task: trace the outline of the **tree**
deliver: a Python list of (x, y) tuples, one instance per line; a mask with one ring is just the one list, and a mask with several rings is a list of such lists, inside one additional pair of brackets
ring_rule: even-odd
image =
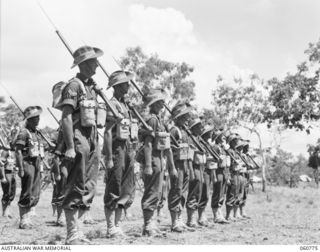
[(267, 82), (270, 87), (270, 95), (269, 100), (272, 106), (272, 110), (268, 111), (266, 115), (266, 120), (269, 126), (274, 122), (278, 122), (286, 127), (286, 128), (300, 130), (304, 130), (309, 134), (314, 124), (320, 117), (320, 95), (318, 83), (319, 79), (320, 61), (320, 40), (314, 44), (310, 43), (308, 48), (305, 52), (308, 56), (308, 60), (298, 65), (296, 73), (288, 73), (286, 77), (282, 80), (275, 78), (273, 78)]
[[(22, 120), (23, 122), (23, 117), (21, 113), (18, 108), (14, 105), (12, 104), (10, 104), (6, 106), (0, 106), (0, 118), (2, 131), (5, 131), (1, 133), (4, 134), (11, 138), (11, 132), (14, 128), (16, 124), (17, 125), (21, 123)], [(9, 141), (12, 139), (6, 139)]]
[(266, 186), (265, 167), (266, 164), (261, 136), (257, 126), (265, 121), (265, 111), (268, 111), (268, 90), (263, 80), (259, 78), (256, 74), (252, 74), (247, 81), (244, 81), (240, 78), (235, 78), (231, 81), (227, 81), (223, 77), (219, 76), (217, 80), (217, 88), (212, 91), (212, 101), (213, 109), (210, 111), (204, 109), (204, 115), (206, 122), (212, 121), (217, 126), (229, 129), (233, 129), (241, 127), (256, 135), (259, 142), (259, 151), (262, 161), (262, 181), (263, 186), (262, 190), (265, 191)]
[(310, 176), (311, 174), (307, 166), (308, 161), (304, 156), (300, 155), (295, 157), (290, 153), (278, 148), (275, 156), (269, 156), (268, 160), (268, 164), (269, 168), (268, 167), (269, 174), (268, 179), (272, 183), (278, 185), (289, 185), (290, 188), (298, 186), (299, 180), (299, 176), (302, 174), (306, 174)]
[[(196, 83), (188, 78), (193, 71), (193, 67), (184, 62), (180, 63), (174, 63), (160, 59), (157, 54), (147, 55), (144, 53), (140, 47), (135, 47), (126, 49), (125, 55), (121, 57), (120, 64), (121, 68), (135, 73), (136, 81), (144, 94), (148, 93), (151, 88), (162, 88), (167, 92), (170, 98), (175, 100), (182, 99), (194, 100), (195, 96), (194, 89)], [(141, 98), (135, 90), (131, 90), (130, 96), (137, 102), (141, 103)]]

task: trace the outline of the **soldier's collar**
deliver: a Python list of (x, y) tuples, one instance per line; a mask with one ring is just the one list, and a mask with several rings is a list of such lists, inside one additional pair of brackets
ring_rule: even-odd
[(76, 77), (82, 81), (82, 82), (86, 84), (86, 82), (87, 82), (89, 78), (88, 78), (81, 73), (77, 73)]

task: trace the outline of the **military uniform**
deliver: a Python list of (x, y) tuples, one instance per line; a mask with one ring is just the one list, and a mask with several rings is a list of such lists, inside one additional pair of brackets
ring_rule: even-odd
[[(96, 187), (99, 163), (99, 150), (97, 130), (95, 126), (87, 127), (83, 127), (81, 123), (79, 103), (84, 95), (89, 100), (96, 101), (96, 95), (89, 83), (84, 81), (84, 78), (79, 72), (76, 77), (78, 80), (72, 79), (63, 91), (62, 98), (62, 106), (68, 105), (73, 107), (74, 111), (72, 115), (73, 122), (74, 142), (76, 153), (75, 161), (71, 163), (67, 160), (62, 160), (62, 167), (66, 167), (67, 171), (67, 182), (63, 191), (62, 208), (70, 210), (76, 209), (85, 210), (90, 206), (94, 196)], [(85, 93), (79, 84), (79, 80), (82, 82), (85, 88)]]
[[(116, 137), (117, 127), (113, 127), (112, 131), (113, 137), (113, 144), (112, 142), (113, 154), (114, 168), (108, 171), (108, 178), (106, 182), (106, 186), (104, 200), (105, 207), (112, 209), (120, 208), (125, 209), (129, 208), (133, 202), (135, 194), (134, 166), (134, 162), (135, 150), (136, 144), (128, 136), (128, 139), (120, 139)], [(110, 101), (115, 105), (115, 106), (119, 113), (123, 115), (125, 119), (132, 119), (130, 111), (126, 105), (123, 100), (117, 100), (114, 96)], [(110, 113), (109, 116), (113, 116)]]
[[(182, 218), (182, 211), (186, 205), (189, 185), (190, 171), (193, 171), (192, 162), (193, 157), (194, 153), (190, 147), (191, 141), (188, 136), (186, 132), (182, 130), (181, 126), (174, 125), (170, 130), (171, 136), (176, 139), (179, 144), (179, 148), (173, 150), (174, 159), (174, 163), (178, 173), (178, 178), (170, 178), (170, 188), (168, 196), (168, 207), (170, 211), (172, 222), (172, 231), (181, 232), (183, 231), (184, 225)], [(179, 117), (185, 114), (190, 114), (191, 110), (186, 105), (178, 103), (172, 110), (172, 116), (174, 120), (178, 120)]]
[[(141, 202), (142, 207), (145, 221), (144, 230), (147, 234), (149, 232), (148, 225), (150, 225), (154, 212), (157, 208), (161, 197), (163, 184), (164, 172), (165, 167), (166, 163), (166, 158), (164, 150), (159, 150), (155, 143), (156, 134), (165, 133), (165, 129), (162, 121), (156, 114), (152, 114), (149, 120), (147, 120), (148, 125), (150, 125), (154, 132), (152, 135), (153, 141), (151, 161), (152, 163), (152, 175), (144, 175), (144, 193)], [(168, 147), (170, 148), (170, 144)]]
[(245, 165), (241, 168), (240, 173), (241, 180), (240, 187), (240, 201), (239, 205), (240, 211), (240, 216), (243, 218), (250, 218), (246, 213), (244, 209), (245, 208), (249, 190), (250, 178), (250, 170), (255, 166), (252, 161), (246, 154), (248, 150), (249, 146), (249, 142), (248, 141), (244, 141), (242, 145), (243, 147), (248, 149), (244, 150), (243, 148), (243, 150), (240, 154), (245, 161), (246, 161), (247, 165)]
[(231, 160), (230, 173), (230, 183), (227, 187), (226, 200), (226, 217), (227, 221), (232, 219), (231, 214), (232, 209), (234, 213), (233, 217), (236, 217), (237, 212), (240, 202), (240, 197), (239, 199), (240, 191), (240, 171), (239, 173), (241, 160), (237, 153), (235, 149), (237, 138), (237, 136), (233, 135), (228, 137), (228, 141), (230, 146), (229, 153), (235, 158)]
[(227, 182), (230, 176), (230, 170), (231, 160), (229, 156), (224, 148), (223, 143), (223, 130), (219, 130), (213, 134), (213, 139), (215, 143), (212, 147), (219, 156), (220, 157), (220, 161), (215, 160), (216, 164), (215, 163), (216, 168), (215, 173), (216, 171), (216, 180), (213, 184), (213, 191), (211, 201), (211, 205), (213, 212), (215, 222), (222, 224), (228, 222), (224, 218), (222, 214), (222, 210), (221, 209), (224, 203), (225, 199), (227, 186)]
[[(144, 219), (143, 235), (151, 236), (159, 232), (159, 230), (154, 224), (152, 220), (153, 218), (154, 212), (159, 206), (159, 202), (160, 202), (164, 185), (163, 186), (164, 172), (168, 164), (168, 169), (172, 170), (172, 165), (169, 161), (173, 162), (170, 141), (170, 134), (166, 130), (163, 121), (160, 117), (160, 113), (163, 108), (166, 95), (160, 90), (155, 89), (150, 91), (146, 98), (146, 106), (150, 107), (150, 115), (147, 121), (147, 123), (153, 131), (143, 131), (144, 150), (145, 162), (143, 179), (144, 183), (144, 193), (141, 201)], [(172, 158), (167, 161), (168, 154)]]
[[(22, 158), (22, 163), (24, 174), (21, 180), (21, 189), (20, 198), (18, 202), (20, 213), (20, 228), (31, 228), (31, 220), (29, 215), (31, 208), (36, 206), (39, 202), (41, 181), (40, 174), (42, 164), (42, 160), (44, 156), (44, 145), (40, 133), (36, 130), (30, 128), (27, 123), (26, 127), (21, 130), (17, 137), (16, 144), (16, 149), (21, 150)], [(24, 111), (26, 116), (31, 111), (42, 111), (41, 107), (29, 107)], [(16, 157), (19, 159), (19, 156)], [(18, 164), (20, 166), (19, 161)]]
[[(123, 97), (119, 98), (113, 96), (110, 100), (118, 113), (123, 117), (121, 121), (116, 121), (113, 114), (109, 110), (107, 111), (106, 128), (105, 135), (109, 129), (111, 130), (112, 140), (112, 153), (113, 167), (106, 170), (107, 176), (104, 200), (105, 212), (108, 228), (108, 236), (113, 236), (122, 233), (120, 226), (122, 211), (127, 209), (132, 205), (135, 195), (136, 186), (135, 185), (135, 181), (134, 166), (138, 134), (137, 123), (132, 116), (130, 111)], [(119, 85), (123, 83), (128, 83), (132, 76), (122, 71), (117, 71), (112, 74), (109, 79), (109, 86)], [(106, 142), (105, 140), (103, 154), (108, 158), (106, 151)]]
[[(190, 171), (189, 183), (187, 203), (186, 204), (188, 219), (186, 224), (190, 227), (197, 227), (197, 223), (194, 216), (197, 210), (198, 211), (199, 217), (198, 224), (206, 226), (207, 224), (205, 220), (204, 213), (205, 208), (208, 201), (208, 192), (207, 188), (208, 188), (210, 184), (208, 174), (204, 172), (206, 164), (206, 154), (201, 152), (194, 148), (194, 154), (192, 167)], [(202, 127), (201, 120), (198, 118), (190, 122), (190, 128), (196, 140), (199, 136), (194, 134), (194, 130), (199, 127), (201, 127), (199, 133), (201, 133)]]
[(15, 169), (15, 159), (14, 152), (10, 150), (4, 150), (1, 154), (1, 160), (4, 166), (4, 172), (6, 181), (1, 183), (2, 189), (3, 189), (2, 206), (3, 212), (3, 216), (10, 217), (12, 217), (10, 211), (10, 206), (12, 201), (14, 200), (16, 192), (16, 188)]
[(66, 244), (80, 244), (83, 242), (88, 242), (81, 231), (79, 220), (90, 207), (94, 197), (96, 189), (98, 176), (100, 152), (98, 142), (98, 138), (96, 122), (98, 104), (96, 100), (96, 93), (94, 89), (95, 82), (90, 78), (93, 76), (98, 65), (96, 58), (103, 55), (103, 51), (98, 48), (87, 46), (82, 46), (73, 53), (74, 61), (72, 67), (79, 66), (80, 71), (75, 78), (71, 79), (62, 91), (61, 101), (59, 106), (62, 111), (62, 127), (63, 137), (66, 147), (65, 156), (61, 163), (61, 171), (65, 170), (67, 180), (62, 192), (61, 201), (57, 203), (62, 206), (66, 217), (67, 231)]

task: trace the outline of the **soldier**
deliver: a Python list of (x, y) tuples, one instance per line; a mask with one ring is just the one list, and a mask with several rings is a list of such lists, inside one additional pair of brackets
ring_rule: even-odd
[[(229, 155), (232, 155), (233, 159), (231, 160), (230, 171), (230, 183), (227, 187), (226, 200), (226, 220), (231, 221), (236, 221), (237, 211), (239, 207), (240, 179), (239, 168), (240, 170), (240, 158), (236, 151), (236, 146), (238, 145), (238, 141), (239, 137), (235, 134), (231, 134), (227, 136), (227, 143), (228, 143), (230, 147), (228, 150)], [(231, 214), (233, 210), (233, 217)]]
[(172, 118), (176, 125), (172, 127), (170, 131), (171, 134), (176, 140), (179, 144), (178, 148), (173, 150), (174, 159), (176, 168), (178, 173), (178, 178), (170, 178), (170, 184), (171, 188), (170, 188), (168, 196), (168, 207), (170, 211), (172, 224), (171, 230), (174, 232), (178, 232), (180, 233), (184, 231), (184, 229), (188, 229), (184, 224), (182, 218), (182, 211), (184, 208), (187, 200), (187, 196), (189, 183), (189, 174), (192, 167), (192, 161), (193, 155), (192, 151), (190, 147), (190, 140), (185, 131), (181, 130), (184, 126), (189, 120), (191, 116), (191, 107), (185, 103), (179, 102), (172, 108)]
[(88, 243), (80, 229), (78, 221), (85, 212), (89, 208), (94, 196), (96, 188), (99, 165), (99, 157), (100, 153), (98, 143), (98, 137), (96, 123), (96, 110), (97, 106), (96, 97), (96, 93), (93, 88), (95, 84), (91, 77), (95, 74), (96, 68), (98, 67), (97, 58), (103, 55), (103, 51), (99, 49), (88, 46), (82, 46), (73, 53), (74, 61), (72, 67), (79, 66), (79, 71), (75, 78), (71, 79), (62, 91), (62, 97), (60, 105), (62, 112), (62, 120), (61, 124), (62, 128), (63, 138), (66, 148), (62, 162), (60, 167), (65, 167), (67, 174), (67, 181), (63, 191), (63, 196), (60, 203), (65, 213), (67, 231), (66, 244), (75, 244)]
[(38, 106), (29, 106), (24, 111), (26, 122), (25, 128), (21, 129), (16, 140), (16, 154), (17, 166), (19, 170), (18, 174), (21, 179), (21, 192), (19, 202), (18, 201), (20, 216), (20, 221), (19, 228), (24, 229), (28, 229), (32, 228), (32, 223), (30, 217), (31, 208), (37, 205), (40, 197), (40, 173), (42, 160), (44, 156), (44, 144), (42, 143), (42, 139), (37, 129), (40, 119), (40, 115), (42, 112), (42, 108)]
[(3, 166), (4, 170), (4, 181), (0, 182), (3, 190), (2, 204), (3, 216), (8, 218), (12, 218), (11, 212), (10, 210), (11, 204), (15, 197), (16, 191), (15, 167), (15, 158), (14, 153), (11, 149), (7, 149), (2, 151), (1, 156), (1, 162)]
[(134, 169), (135, 155), (138, 136), (138, 129), (136, 120), (132, 116), (128, 106), (124, 99), (125, 96), (128, 92), (130, 85), (129, 83), (133, 76), (131, 73), (122, 71), (117, 71), (112, 73), (109, 79), (109, 88), (113, 87), (114, 91), (113, 96), (110, 100), (118, 112), (123, 118), (121, 121), (117, 120), (108, 109), (107, 114), (104, 142), (104, 154), (106, 157), (107, 178), (104, 199), (104, 206), (107, 225), (107, 237), (113, 237), (123, 235), (120, 225), (123, 211), (129, 208), (133, 202), (135, 191), (135, 178)]
[(151, 236), (161, 233), (158, 228), (154, 226), (153, 218), (154, 212), (157, 208), (162, 192), (165, 166), (168, 162), (168, 168), (170, 172), (170, 177), (177, 177), (177, 172), (174, 165), (173, 160), (172, 152), (170, 144), (170, 134), (166, 132), (163, 120), (160, 116), (160, 112), (164, 108), (165, 94), (160, 90), (151, 90), (146, 99), (146, 104), (150, 109), (150, 115), (147, 121), (148, 125), (150, 125), (153, 130), (152, 132), (149, 131), (145, 132), (143, 137), (144, 145), (145, 162), (143, 171), (144, 173), (144, 193), (141, 202), (143, 212), (144, 222), (143, 232), (142, 235)]
[(212, 196), (211, 205), (214, 217), (214, 223), (224, 224), (229, 222), (223, 217), (222, 211), (222, 207), (224, 203), (227, 184), (231, 185), (230, 184), (230, 174), (229, 170), (231, 163), (230, 157), (226, 151), (227, 147), (226, 140), (223, 129), (219, 129), (218, 131), (214, 132), (212, 136), (212, 140), (214, 143), (213, 147), (215, 151), (219, 154), (220, 160), (217, 164), (217, 169), (215, 170), (216, 174), (216, 180), (213, 184), (213, 192)]
[[(186, 207), (187, 205), (187, 217), (188, 215), (187, 225), (192, 228), (200, 226), (209, 226), (205, 216), (205, 208), (207, 204), (209, 196), (210, 177), (209, 177), (208, 173), (205, 173), (206, 161), (206, 154), (195, 149), (192, 171), (190, 168), (189, 192)], [(201, 120), (197, 118), (190, 122), (189, 127), (192, 133), (198, 140), (203, 131), (203, 126)], [(196, 223), (195, 219), (195, 215), (194, 217), (196, 211), (198, 211), (198, 219)]]
[(252, 161), (247, 155), (249, 151), (249, 140), (243, 140), (242, 143), (242, 153), (240, 153), (242, 156), (246, 161), (247, 165), (240, 170), (240, 176), (241, 180), (240, 187), (240, 201), (239, 205), (240, 211), (239, 215), (244, 219), (250, 219), (250, 217), (246, 214), (245, 207), (248, 195), (249, 190), (250, 176), (250, 172), (255, 166)]

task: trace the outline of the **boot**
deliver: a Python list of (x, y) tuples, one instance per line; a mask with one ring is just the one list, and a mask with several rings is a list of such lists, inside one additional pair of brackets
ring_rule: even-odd
[(30, 208), (19, 207), (20, 220), (19, 227), (21, 229), (31, 229), (32, 227), (32, 225), (31, 220), (29, 215), (30, 209)]
[(180, 211), (176, 214), (178, 214), (177, 221), (179, 224), (184, 230), (194, 232), (195, 230), (195, 228), (190, 227), (185, 224), (182, 217), (182, 211)]
[(214, 217), (213, 220), (215, 223), (217, 221), (218, 213), (218, 208), (212, 208), (213, 216)]
[(191, 228), (195, 228), (199, 227), (196, 222), (195, 219), (195, 214), (196, 210), (187, 208), (187, 226)]
[(66, 221), (67, 233), (66, 242), (65, 240), (65, 245), (80, 245), (81, 243), (80, 239), (79, 238), (77, 222), (78, 220), (78, 215), (77, 217), (78, 211), (75, 209), (64, 209)]
[(244, 205), (240, 205), (240, 214), (242, 217), (242, 218), (246, 219), (250, 219), (250, 217), (246, 214), (245, 207)]
[(231, 213), (233, 209), (233, 207), (231, 206), (226, 205), (226, 218), (225, 219), (230, 222), (230, 221), (234, 221), (234, 219), (231, 214)]
[(178, 213), (173, 211), (170, 211), (171, 219), (172, 224), (171, 229), (172, 232), (182, 233), (183, 231), (183, 229), (180, 224), (178, 218)]
[(221, 207), (217, 207), (219, 208), (215, 208), (212, 210), (217, 212), (213, 214), (215, 215), (214, 223), (215, 222), (219, 224), (227, 224), (230, 222), (223, 217), (223, 216)]
[(57, 219), (55, 223), (56, 226), (61, 226), (61, 227), (65, 226), (65, 219), (63, 217), (63, 213), (62, 215), (63, 209), (61, 206), (57, 206), (56, 208), (57, 214)]
[(111, 238), (116, 237), (116, 236), (118, 233), (116, 228), (114, 224), (115, 214), (115, 210), (107, 209), (109, 208), (103, 208), (105, 209), (105, 213), (107, 224), (107, 238)]
[(241, 216), (239, 211), (237, 210), (239, 210), (239, 206), (234, 206), (233, 211), (233, 215), (235, 220), (237, 221), (238, 220), (242, 220), (243, 219), (242, 216)]
[(7, 218), (11, 219), (12, 217), (10, 209), (10, 204), (2, 204), (3, 213), (3, 217), (7, 217)]
[(205, 209), (198, 209), (198, 214), (199, 218), (198, 219), (198, 223), (199, 225), (204, 227), (208, 227), (208, 222), (207, 220), (204, 211), (205, 213)]
[(118, 207), (118, 208), (115, 209), (115, 226), (117, 230), (119, 236), (120, 235), (125, 236), (125, 235), (121, 228), (122, 218), (123, 209)]
[(96, 224), (96, 220), (95, 222), (92, 218), (89, 210), (85, 210), (84, 215), (83, 222), (84, 224), (88, 224), (91, 225)]
[(152, 223), (152, 219), (154, 212), (151, 210), (143, 210), (144, 224), (142, 235), (145, 236), (155, 236), (157, 233), (155, 229), (153, 228)]

